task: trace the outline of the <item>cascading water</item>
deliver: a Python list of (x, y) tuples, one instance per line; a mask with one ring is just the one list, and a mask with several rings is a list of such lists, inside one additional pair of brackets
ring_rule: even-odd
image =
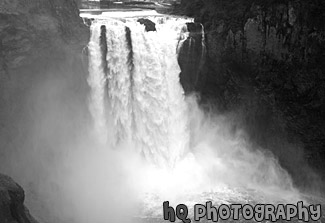
[[(103, 143), (109, 143), (115, 146), (120, 143), (127, 142), (132, 142), (137, 149), (149, 160), (162, 166), (173, 166), (180, 158), (188, 147), (189, 135), (188, 129), (187, 106), (184, 99), (184, 93), (179, 81), (180, 68), (177, 63), (176, 47), (178, 42), (179, 24), (189, 21), (181, 19), (164, 20), (156, 18), (157, 32), (144, 32), (144, 26), (131, 19), (125, 22), (114, 19), (97, 21), (91, 25), (91, 40), (89, 45), (90, 57), (89, 76), (88, 81), (92, 91), (90, 102), (90, 107), (95, 123), (96, 131)], [(106, 29), (107, 50), (106, 63), (102, 63), (102, 51), (100, 45), (101, 29), (104, 25)], [(109, 127), (114, 131), (108, 131)]]
[[(96, 17), (91, 26), (91, 39), (89, 45), (89, 75), (88, 82), (91, 89), (90, 102), (90, 108), (94, 122), (95, 134), (100, 143), (108, 148), (130, 147), (143, 157), (148, 166), (143, 164), (134, 167), (135, 177), (138, 184), (145, 188), (142, 192), (162, 193), (160, 199), (170, 199), (169, 195), (181, 194), (188, 198), (189, 193), (200, 194), (206, 191), (223, 193), (213, 200), (228, 197), (235, 197), (239, 201), (242, 194), (220, 188), (226, 186), (255, 188), (270, 188), (281, 197), (284, 193), (278, 191), (289, 191), (294, 193), (291, 180), (286, 171), (282, 169), (272, 155), (268, 155), (258, 150), (254, 151), (249, 148), (249, 144), (238, 135), (231, 137), (231, 132), (222, 119), (207, 119), (190, 96), (185, 96), (179, 77), (181, 61), (178, 57), (183, 45), (187, 41), (183, 55), (191, 56), (193, 52), (193, 44), (196, 40), (187, 28), (186, 23), (193, 23), (193, 19), (163, 16), (150, 16), (149, 19), (156, 24), (156, 32), (145, 32), (145, 26), (137, 22), (137, 18), (102, 18)], [(199, 58), (203, 59), (205, 51), (203, 27), (200, 25), (195, 28), (201, 31), (201, 45)], [(161, 203), (154, 204), (151, 208), (156, 206), (159, 214)]]

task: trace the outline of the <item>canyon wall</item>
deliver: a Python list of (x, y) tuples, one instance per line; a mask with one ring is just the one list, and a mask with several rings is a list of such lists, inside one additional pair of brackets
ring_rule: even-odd
[(208, 101), (217, 107), (218, 112), (234, 112), (248, 133), (251, 140), (259, 146), (272, 150), (279, 158), (281, 164), (289, 170), (296, 180), (296, 183), (303, 187), (310, 182), (321, 180), (316, 176), (312, 177), (312, 172), (304, 161), (307, 160), (314, 170), (319, 173), (324, 171), (325, 155), (324, 151), (325, 141), (324, 120), (325, 106), (324, 50), (325, 46), (324, 19), (324, 1), (319, 0), (313, 1), (287, 1), (235, 0), (228, 1), (220, 0), (183, 0), (182, 5), (178, 12), (195, 18), (196, 22), (200, 22), (204, 25), (206, 34), (207, 56), (205, 65), (201, 70), (198, 82), (192, 84), (201, 95), (203, 101)]
[[(0, 172), (10, 175), (27, 190), (31, 188), (37, 189), (33, 184), (38, 185), (37, 179), (42, 171), (40, 160), (36, 158), (40, 151), (50, 145), (54, 147), (59, 144), (50, 143), (43, 138), (36, 139), (35, 126), (40, 126), (39, 119), (50, 120), (45, 118), (51, 110), (60, 109), (60, 117), (52, 121), (57, 125), (53, 128), (46, 127), (51, 123), (42, 122), (45, 129), (51, 129), (54, 138), (67, 135), (75, 130), (76, 126), (63, 126), (61, 119), (68, 120), (74, 120), (80, 117), (80, 110), (88, 110), (85, 108), (81, 108), (87, 98), (86, 93), (87, 57), (82, 54), (83, 48), (87, 45), (89, 37), (89, 31), (79, 16), (79, 10), (75, 1), (59, 0), (0, 0), (0, 135)], [(19, 212), (17, 216), (12, 216), (13, 220), (8, 222), (28, 222), (30, 221), (14, 219), (25, 211), (22, 205), (23, 197), (23, 190), (20, 187), (9, 195), (16, 196), (16, 191), (19, 197)], [(0, 180), (0, 188), (5, 194), (10, 184), (1, 184), (3, 180), (7, 182), (7, 178), (1, 175)], [(0, 201), (3, 205), (8, 201), (5, 196), (0, 196)], [(0, 216), (3, 216), (5, 209), (1, 208)], [(39, 131), (45, 133), (44, 129)]]

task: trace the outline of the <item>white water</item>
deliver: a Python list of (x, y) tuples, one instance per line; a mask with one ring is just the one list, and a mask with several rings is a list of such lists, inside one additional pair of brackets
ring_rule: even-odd
[[(156, 212), (160, 215), (162, 200), (168, 200), (189, 202), (191, 194), (201, 194), (208, 191), (212, 197), (212, 193), (220, 193), (214, 200), (231, 199), (241, 200), (242, 192), (238, 192), (237, 188), (248, 188), (260, 191), (264, 194), (268, 194), (266, 201), (284, 199), (292, 200), (297, 198), (290, 177), (286, 171), (282, 169), (272, 154), (267, 154), (257, 149), (252, 149), (241, 133), (237, 134), (232, 134), (226, 118), (218, 116), (209, 119), (198, 107), (194, 97), (185, 97), (179, 81), (180, 68), (177, 62), (177, 54), (182, 43), (188, 36), (185, 23), (194, 21), (192, 19), (165, 17), (150, 17), (156, 24), (157, 32), (145, 32), (145, 27), (137, 22), (135, 17), (118, 20), (110, 18), (98, 19), (91, 26), (91, 40), (89, 44), (90, 57), (88, 82), (91, 88), (91, 93), (89, 103), (94, 122), (94, 133), (103, 146), (109, 150), (127, 147), (138, 154), (143, 159), (130, 159), (131, 154), (123, 154), (128, 171), (127, 176), (137, 190), (148, 197), (142, 197), (147, 203), (145, 213), (151, 215)], [(100, 46), (100, 29), (102, 25), (106, 25), (107, 53), (106, 57), (107, 69), (102, 66)], [(128, 46), (125, 27), (129, 27), (131, 33), (132, 49)], [(131, 64), (128, 58), (133, 51), (133, 59)], [(203, 198), (197, 198), (197, 202)]]
[[(90, 107), (94, 120), (96, 132), (102, 142), (115, 146), (120, 143), (131, 142), (148, 160), (161, 166), (173, 166), (183, 155), (188, 146), (189, 139), (188, 122), (186, 115), (187, 106), (184, 99), (184, 93), (179, 81), (180, 69), (177, 62), (176, 46), (178, 42), (179, 24), (178, 20), (159, 21), (163, 24), (157, 24), (157, 32), (144, 32), (144, 26), (132, 20), (123, 23), (117, 20), (109, 19), (105, 21), (98, 21), (91, 26), (92, 37), (89, 45), (90, 55), (89, 77), (88, 81), (92, 91), (90, 99)], [(101, 62), (100, 39), (100, 28), (103, 24), (108, 28), (106, 33), (107, 43), (107, 74), (105, 74)], [(134, 70), (128, 62), (128, 56), (130, 52), (127, 41), (125, 27), (130, 27), (131, 33), (133, 57), (132, 61)], [(183, 24), (187, 21), (183, 20)]]

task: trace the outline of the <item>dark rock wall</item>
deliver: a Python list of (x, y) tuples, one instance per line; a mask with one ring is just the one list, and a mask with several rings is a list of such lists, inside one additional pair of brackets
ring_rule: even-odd
[(295, 177), (296, 183), (301, 184), (313, 180), (307, 166), (303, 164), (305, 159), (317, 172), (324, 172), (325, 148), (325, 90), (325, 78), (324, 74), (325, 64), (324, 50), (325, 46), (325, 24), (324, 1), (320, 0), (295, 1), (227, 0), (184, 0), (181, 7), (184, 14), (195, 17), (196, 22), (200, 22), (204, 25), (206, 34), (207, 56), (205, 67), (200, 74), (201, 84), (196, 84), (196, 90), (201, 93), (202, 99), (213, 103), (219, 111), (236, 111), (242, 124), (246, 129), (250, 137), (255, 143), (273, 151), (279, 157), (281, 164), (287, 168)]
[(180, 81), (186, 93), (187, 92), (191, 92), (195, 90), (195, 86), (199, 84), (198, 79), (199, 81), (199, 75), (203, 67), (205, 61), (206, 53), (203, 31), (203, 27), (201, 23), (186, 23), (186, 30), (182, 30), (190, 33), (185, 40), (180, 40), (178, 44), (178, 63), (181, 69), (180, 77)]

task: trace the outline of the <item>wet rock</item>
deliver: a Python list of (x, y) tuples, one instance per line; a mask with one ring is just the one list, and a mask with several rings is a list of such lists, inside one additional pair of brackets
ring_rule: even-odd
[(16, 223), (38, 223), (30, 214), (28, 210), (24, 205), (24, 198), (25, 200), (24, 190), (16, 183), (9, 177), (4, 175), (0, 174), (0, 216), (1, 222)]
[(205, 61), (205, 57), (206, 51), (204, 41), (203, 28), (202, 24), (198, 23), (186, 23), (187, 29), (185, 30), (189, 33), (186, 39), (179, 42), (178, 58), (178, 62), (180, 66), (181, 70), (180, 77), (182, 86), (187, 94), (195, 90), (198, 84), (199, 75)]
[(252, 51), (258, 54), (263, 48), (264, 41), (264, 37), (262, 32), (260, 32), (260, 21), (257, 19), (248, 19), (248, 20), (244, 28), (245, 32), (246, 40), (246, 45), (247, 49)]
[(192, 34), (202, 34), (203, 28), (203, 27), (201, 23), (189, 23), (185, 24), (187, 25), (187, 30)]
[(145, 26), (145, 30), (148, 32), (152, 31), (156, 31), (155, 23), (148, 19), (141, 18), (136, 21)]
[(289, 3), (289, 8), (288, 13), (289, 19), (288, 21), (291, 26), (293, 26), (296, 21), (297, 17), (296, 18), (296, 13), (294, 7), (290, 4)]

